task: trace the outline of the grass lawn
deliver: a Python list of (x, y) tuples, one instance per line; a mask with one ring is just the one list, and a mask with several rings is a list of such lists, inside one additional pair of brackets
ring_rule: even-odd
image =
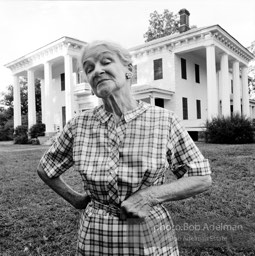
[[(206, 158), (211, 161), (213, 184), (210, 190), (204, 193), (188, 199), (169, 203), (166, 205), (174, 221), (178, 239), (181, 256), (236, 255), (240, 256), (255, 255), (255, 144), (243, 145), (218, 145), (198, 143), (199, 147)], [(47, 147), (40, 146), (0, 145), (0, 256), (7, 256), (38, 255), (43, 256), (54, 255), (69, 256), (74, 255), (75, 249), (79, 215), (79, 211), (74, 209), (47, 187), (37, 176), (36, 167), (40, 158)], [(69, 171), (64, 175), (64, 179), (75, 189), (82, 191), (81, 179), (75, 172)], [(173, 179), (170, 174), (168, 180)]]

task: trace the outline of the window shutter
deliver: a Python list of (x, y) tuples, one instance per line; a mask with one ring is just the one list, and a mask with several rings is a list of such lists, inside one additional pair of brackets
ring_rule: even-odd
[(187, 75), (186, 64), (186, 59), (181, 58), (181, 75), (182, 79), (187, 79)]
[(197, 119), (201, 119), (201, 101), (200, 100), (196, 100), (197, 115)]
[(162, 63), (162, 59), (163, 58), (154, 60), (154, 80), (158, 80), (163, 78), (163, 70)]
[(65, 91), (65, 73), (63, 73), (60, 75), (61, 81), (61, 91)]
[(183, 113), (183, 120), (187, 120), (188, 118), (188, 99), (183, 97), (182, 99)]
[(196, 83), (200, 83), (200, 76), (199, 65), (195, 64), (195, 79)]

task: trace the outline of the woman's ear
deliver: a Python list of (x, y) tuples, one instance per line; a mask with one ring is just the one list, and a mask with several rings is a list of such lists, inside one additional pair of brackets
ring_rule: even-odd
[(128, 63), (128, 70), (132, 72), (133, 72), (133, 66), (131, 62), (129, 65)]

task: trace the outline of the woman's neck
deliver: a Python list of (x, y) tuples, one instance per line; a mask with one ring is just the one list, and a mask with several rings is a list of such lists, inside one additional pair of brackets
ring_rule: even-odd
[(137, 107), (137, 102), (131, 95), (131, 93), (126, 93), (128, 94), (118, 94), (120, 95), (113, 94), (106, 98), (102, 99), (104, 104), (105, 110), (109, 112), (113, 113), (116, 123), (118, 123), (122, 115), (131, 110)]

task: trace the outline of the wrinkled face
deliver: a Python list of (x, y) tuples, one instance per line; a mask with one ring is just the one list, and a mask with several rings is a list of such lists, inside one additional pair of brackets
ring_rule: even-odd
[(128, 67), (123, 65), (118, 56), (105, 47), (103, 46), (96, 46), (90, 50), (83, 60), (83, 69), (90, 84), (96, 96), (100, 98), (107, 98), (113, 93), (128, 85), (125, 75), (128, 70)]

